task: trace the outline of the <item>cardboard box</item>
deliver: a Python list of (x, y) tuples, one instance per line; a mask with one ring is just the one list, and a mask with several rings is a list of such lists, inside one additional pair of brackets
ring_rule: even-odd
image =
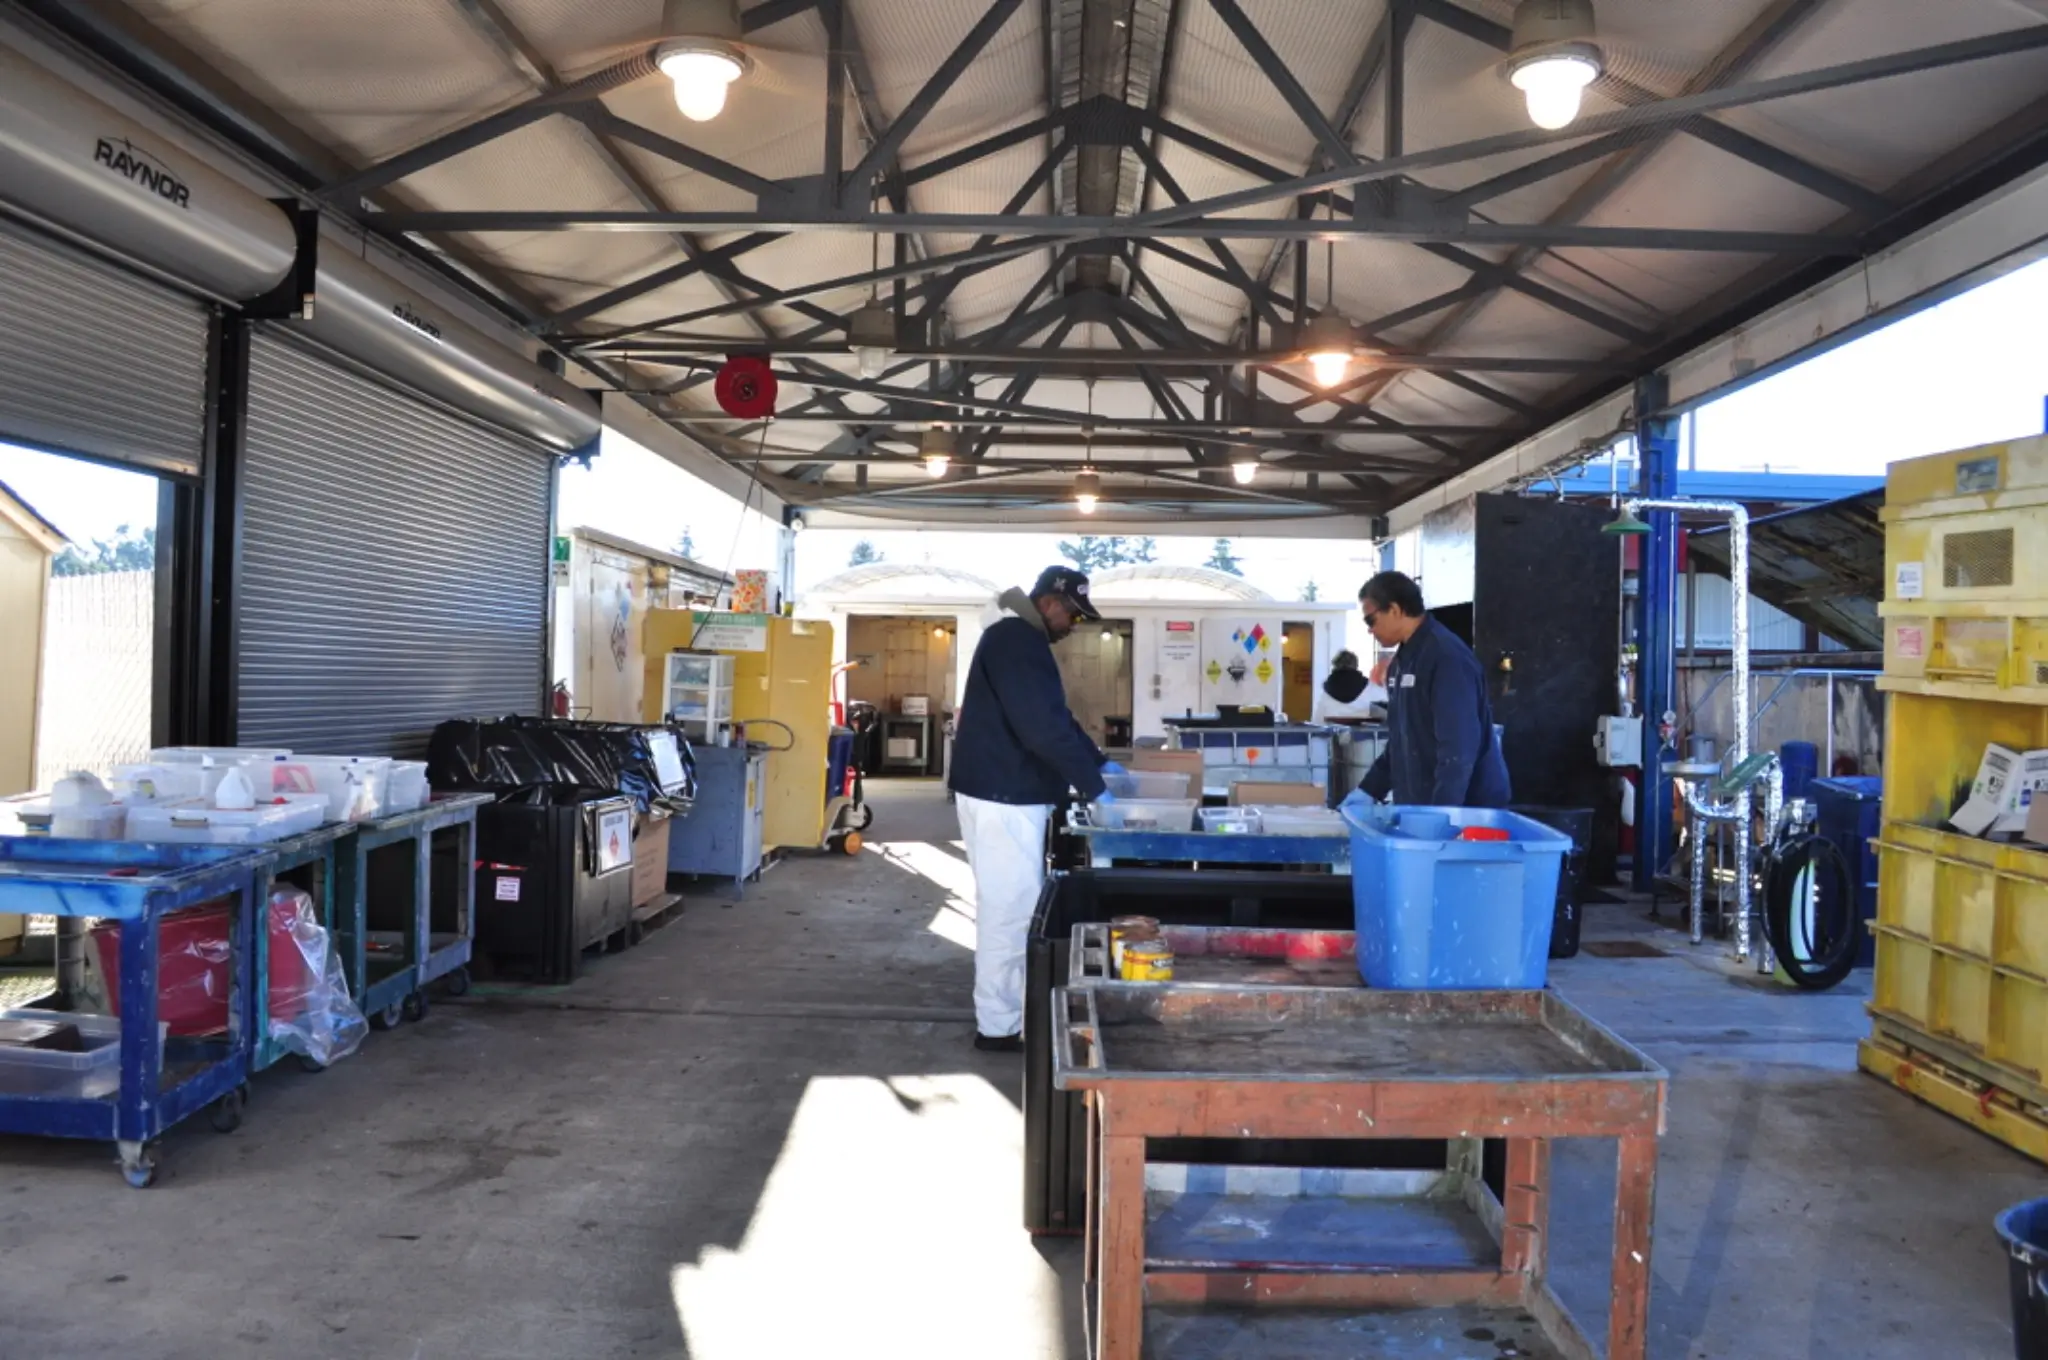
[(1203, 782), (1204, 760), (1200, 750), (1174, 750), (1140, 749), (1133, 752), (1127, 764), (1134, 771), (1181, 773), (1188, 779), (1188, 792), (1182, 796), (1199, 800), (1203, 797)]
[(668, 817), (655, 818), (641, 818), (633, 849), (632, 888), (632, 905), (637, 909), (666, 894), (671, 822)]
[(2024, 839), (2033, 844), (2048, 849), (2048, 796), (2040, 796), (2033, 800), (2024, 832)]
[(1283, 806), (1328, 807), (1328, 794), (1321, 785), (1307, 782), (1258, 782), (1244, 781), (1231, 785), (1230, 806)]

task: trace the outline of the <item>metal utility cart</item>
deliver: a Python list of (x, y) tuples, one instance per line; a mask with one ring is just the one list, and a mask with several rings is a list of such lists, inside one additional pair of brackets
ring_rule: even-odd
[(494, 800), (488, 792), (439, 795), (419, 809), (357, 824), (338, 844), (337, 884), (340, 913), (336, 934), (351, 994), (374, 1027), (388, 1030), (402, 1018), (417, 1021), (427, 1013), (426, 985), (444, 978), (451, 995), (467, 991), (475, 931), (476, 811)]
[[(1608, 1136), (1619, 1140), (1607, 1360), (1642, 1360), (1646, 1353), (1653, 1189), (1668, 1079), (1660, 1067), (1550, 992), (1447, 992), (1104, 983), (1059, 989), (1053, 1010), (1055, 1086), (1090, 1093), (1089, 1279), (1096, 1287), (1095, 1360), (1231, 1353), (1247, 1308), (1291, 1305), (1355, 1310), (1348, 1335), (1393, 1355), (1457, 1344), (1481, 1326), (1539, 1360), (1594, 1360), (1595, 1349), (1546, 1281), (1550, 1139)], [(1440, 1178), (1394, 1180), (1344, 1206), (1350, 1218), (1310, 1234), (1281, 1209), (1239, 1206), (1228, 1225), (1207, 1223), (1198, 1204), (1160, 1215), (1147, 1208), (1148, 1138), (1452, 1139), (1460, 1154)], [(1474, 1138), (1508, 1139), (1505, 1204), (1483, 1185)]]
[[(118, 1063), (91, 1061), (87, 1055), (58, 1054), (51, 1057), (81, 1060), (68, 1071), (10, 1065), (0, 1069), (0, 1133), (115, 1141), (123, 1175), (137, 1189), (153, 1184), (157, 1173), (156, 1139), (167, 1129), (212, 1104), (215, 1127), (227, 1132), (240, 1124), (251, 1057), (252, 930), (266, 895), (272, 865), (268, 853), (208, 846), (0, 837), (0, 911), (120, 921)], [(226, 1034), (199, 1038), (165, 1038), (159, 1027), (159, 925), (168, 912), (229, 899), (230, 976)]]

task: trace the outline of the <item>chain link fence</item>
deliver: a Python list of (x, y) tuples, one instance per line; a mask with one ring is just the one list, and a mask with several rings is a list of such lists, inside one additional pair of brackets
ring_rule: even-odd
[(154, 572), (118, 572), (53, 578), (50, 582), (38, 746), (38, 788), (49, 788), (56, 779), (77, 768), (103, 772), (111, 765), (142, 760), (152, 743)]

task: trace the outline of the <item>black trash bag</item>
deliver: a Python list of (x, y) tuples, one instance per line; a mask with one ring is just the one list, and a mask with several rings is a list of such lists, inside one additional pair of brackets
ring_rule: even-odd
[[(551, 802), (554, 796), (535, 791), (568, 786), (630, 798), (639, 812), (687, 813), (697, 793), (694, 760), (687, 738), (674, 726), (603, 723), (539, 717), (514, 716), (496, 720), (458, 720), (442, 723), (434, 730), (429, 749), (429, 781), (438, 792), (495, 792), (502, 801)], [(663, 731), (674, 737), (683, 778), (664, 787), (648, 734)]]

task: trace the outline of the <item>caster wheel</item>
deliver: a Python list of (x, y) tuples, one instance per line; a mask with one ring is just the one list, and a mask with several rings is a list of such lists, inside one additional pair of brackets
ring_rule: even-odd
[(217, 1133), (226, 1134), (233, 1133), (242, 1125), (247, 1103), (247, 1089), (246, 1085), (228, 1093), (215, 1102), (209, 1116), (211, 1126)]
[(857, 831), (849, 831), (842, 839), (840, 847), (844, 853), (850, 856), (857, 856), (861, 851), (864, 845), (863, 836)]
[(393, 1003), (374, 1013), (369, 1017), (372, 1028), (382, 1031), (392, 1030), (399, 1024), (402, 1017), (402, 1003)]
[(469, 969), (465, 966), (457, 969), (450, 973), (442, 980), (445, 994), (452, 998), (462, 997), (470, 991), (472, 981)]
[(320, 1074), (328, 1070), (326, 1066), (308, 1055), (301, 1054), (296, 1056), (296, 1063), (300, 1070), (309, 1074)]
[(402, 1018), (408, 1022), (418, 1022), (425, 1019), (429, 1010), (429, 1001), (426, 992), (422, 990), (408, 995), (401, 1004)]
[(158, 1156), (156, 1143), (138, 1145), (121, 1144), (120, 1167), (124, 1179), (130, 1187), (138, 1189), (148, 1188), (155, 1184), (158, 1176)]

